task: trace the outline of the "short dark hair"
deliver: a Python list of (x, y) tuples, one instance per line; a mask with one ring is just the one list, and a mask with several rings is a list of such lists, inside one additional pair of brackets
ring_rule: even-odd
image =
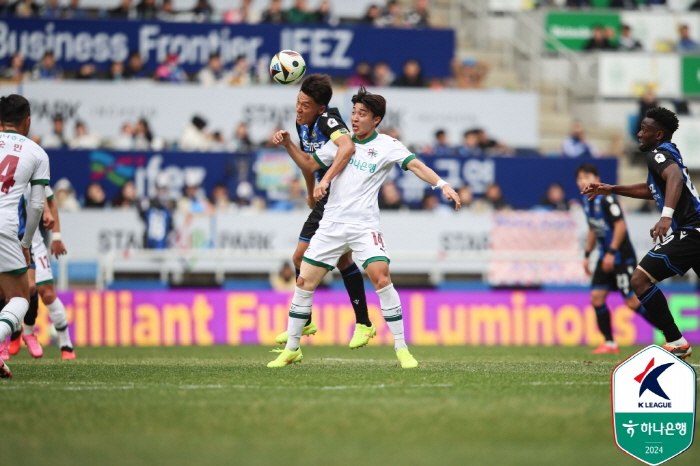
[(647, 111), (645, 115), (648, 118), (652, 119), (657, 126), (664, 131), (664, 140), (670, 140), (673, 134), (679, 128), (679, 122), (675, 113), (668, 109), (661, 107), (656, 107)]
[(24, 97), (17, 94), (11, 94), (11, 95), (0, 97), (0, 121), (14, 125), (20, 125), (24, 120), (24, 119), (30, 115), (30, 106), (28, 100)]
[(599, 176), (599, 172), (597, 166), (591, 163), (581, 163), (576, 169), (576, 176), (577, 178), (580, 173), (587, 173), (592, 174), (597, 177)]
[(386, 99), (380, 95), (371, 93), (366, 90), (364, 86), (360, 86), (357, 94), (353, 95), (351, 100), (353, 104), (361, 103), (370, 110), (375, 117), (380, 117), (382, 121), (386, 112)]
[(323, 74), (312, 74), (306, 77), (302, 83), (300, 91), (312, 98), (318, 106), (328, 106), (332, 97), (333, 91), (330, 76)]
[(438, 130), (437, 130), (435, 134), (435, 138), (438, 138), (446, 134), (446, 132), (444, 130), (440, 129)]

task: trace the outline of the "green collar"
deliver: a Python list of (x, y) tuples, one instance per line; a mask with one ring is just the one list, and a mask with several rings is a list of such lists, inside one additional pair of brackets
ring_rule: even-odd
[(6, 130), (3, 132), (8, 133), (20, 134), (17, 131), (11, 130)]
[(378, 133), (375, 131), (370, 137), (364, 140), (360, 141), (354, 136), (352, 138), (353, 142), (357, 144), (366, 144), (372, 141), (378, 137)]

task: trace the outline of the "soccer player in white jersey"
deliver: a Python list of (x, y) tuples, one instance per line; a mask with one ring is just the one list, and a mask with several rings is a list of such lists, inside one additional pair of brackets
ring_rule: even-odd
[[(302, 330), (311, 310), (314, 291), (326, 274), (336, 266), (340, 257), (351, 250), (362, 263), (379, 297), (382, 313), (394, 338), (396, 354), (403, 368), (414, 368), (419, 364), (410, 353), (405, 341), (400, 298), (391, 281), (389, 270), (389, 258), (381, 230), (378, 203), (378, 194), (380, 187), (395, 164), (399, 165), (435, 187), (441, 188), (446, 198), (455, 202), (455, 210), (460, 208), (459, 198), (455, 191), (432, 170), (420, 161), (399, 141), (389, 136), (377, 134), (376, 128), (386, 113), (386, 101), (382, 96), (369, 93), (362, 86), (352, 99), (353, 105), (351, 120), (355, 153), (348, 163), (334, 179), (323, 218), (304, 255), (302, 266), (289, 313), (287, 344), (276, 359), (267, 365), (272, 368), (283, 367), (303, 360), (300, 344)], [(283, 145), (292, 158), (302, 170), (313, 171), (329, 167), (335, 158), (336, 149), (327, 144), (316, 151), (311, 159), (294, 144), (287, 131), (279, 131), (273, 138), (273, 142)]]
[[(8, 302), (0, 313), (0, 341), (4, 341), (9, 335), (19, 328), (29, 305), (29, 285), (26, 273), (31, 263), (30, 250), (33, 236), (39, 224), (44, 205), (45, 192), (44, 187), (49, 184), (49, 159), (44, 150), (27, 137), (31, 123), (29, 102), (24, 97), (15, 94), (0, 98), (0, 121), (4, 129), (0, 137), (0, 286)], [(17, 211), (20, 200), (28, 184), (32, 185), (27, 207), (27, 214), (25, 234), (21, 242), (18, 238), (18, 228), (19, 222)], [(4, 362), (0, 359), (0, 378), (12, 378), (12, 373)]]

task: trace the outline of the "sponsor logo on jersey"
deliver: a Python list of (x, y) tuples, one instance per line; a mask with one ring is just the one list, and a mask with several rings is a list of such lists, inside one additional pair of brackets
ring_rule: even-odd
[(370, 148), (368, 152), (368, 156), (369, 154), (370, 158), (372, 158), (376, 157), (378, 155), (378, 151), (376, 149), (372, 148)]
[(377, 166), (376, 164), (372, 164), (362, 161), (359, 160), (354, 157), (350, 159), (349, 164), (361, 171), (368, 171), (368, 172), (373, 174), (376, 170)]

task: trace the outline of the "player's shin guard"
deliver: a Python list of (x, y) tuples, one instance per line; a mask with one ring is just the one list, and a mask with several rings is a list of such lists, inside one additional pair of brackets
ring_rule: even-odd
[(56, 297), (53, 303), (47, 305), (47, 310), (48, 308), (50, 318), (58, 334), (59, 346), (60, 348), (67, 347), (72, 347), (72, 343), (69, 335), (67, 314), (64, 306), (60, 298)]
[(303, 329), (310, 317), (313, 297), (313, 291), (306, 291), (296, 287), (289, 313), (288, 326), (287, 332), (288, 334), (286, 349), (296, 351), (299, 347)]
[(399, 294), (391, 283), (390, 285), (377, 291), (377, 295), (379, 296), (382, 314), (389, 328), (393, 335), (395, 343), (395, 350), (408, 348), (405, 342), (404, 330), (404, 326), (402, 318), (402, 311)]
[(360, 271), (354, 262), (340, 273), (341, 274), (355, 313), (357, 323), (371, 327), (372, 323), (369, 319), (368, 310), (364, 285), (364, 280)]
[[(310, 325), (312, 321), (311, 314), (310, 312), (309, 315), (308, 319), (305, 324), (305, 326)], [(299, 268), (295, 268), (296, 279), (298, 280), (298, 279), (300, 275), (300, 270)]]
[(38, 314), (38, 293), (35, 292), (31, 297), (30, 295), (29, 306), (24, 318), (24, 335), (32, 335), (34, 332), (34, 325), (36, 321)]
[(612, 333), (610, 313), (608, 306), (605, 303), (601, 306), (594, 307), (596, 314), (597, 321), (599, 329), (607, 342), (614, 341)]
[(28, 301), (25, 299), (20, 297), (16, 297), (9, 300), (8, 302), (0, 313), (0, 341), (4, 341), (7, 337), (13, 333), (18, 329), (21, 329), (21, 324), (24, 317), (27, 312), (29, 305)]
[(656, 285), (652, 284), (647, 290), (638, 297), (643, 306), (646, 308), (652, 320), (659, 330), (661, 330), (667, 342), (672, 342), (681, 339), (682, 335), (677, 326), (670, 311), (666, 298)]

